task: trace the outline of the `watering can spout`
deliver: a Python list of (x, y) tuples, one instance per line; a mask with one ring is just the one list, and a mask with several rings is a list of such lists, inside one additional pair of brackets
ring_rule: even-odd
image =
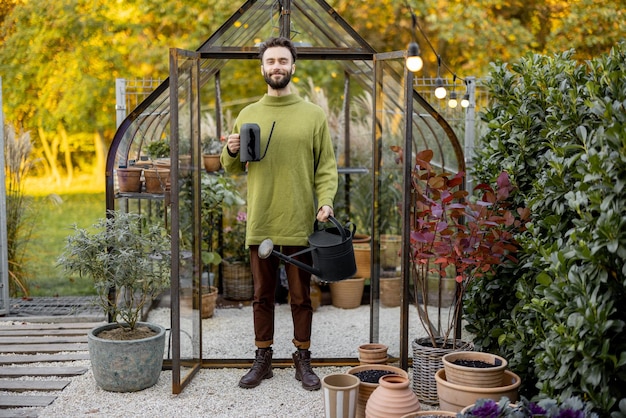
[(274, 245), (272, 240), (268, 238), (262, 241), (263, 242), (259, 245), (258, 254), (258, 258), (265, 259), (272, 255), (276, 256), (284, 261), (292, 264), (312, 274), (317, 276), (321, 276), (321, 271), (298, 260), (292, 257), (306, 252), (314, 251), (314, 248), (309, 248), (296, 254), (293, 254), (291, 257), (281, 253), (273, 249)]

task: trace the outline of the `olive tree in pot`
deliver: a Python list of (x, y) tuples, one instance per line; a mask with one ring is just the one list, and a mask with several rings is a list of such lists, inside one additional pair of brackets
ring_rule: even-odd
[[(508, 261), (516, 262), (515, 256), (518, 246), (514, 234), (524, 231), (524, 222), (530, 216), (527, 208), (511, 208), (510, 197), (515, 188), (506, 172), (501, 172), (494, 187), (485, 183), (476, 185), (474, 197), (460, 187), (464, 184), (464, 172), (454, 174), (436, 172), (431, 163), (433, 152), (428, 149), (416, 154), (412, 177), (410, 251), (411, 269), (418, 315), (428, 337), (413, 340), (414, 390), (424, 402), (437, 403), (436, 382), (433, 375), (443, 367), (442, 357), (451, 351), (471, 350), (473, 345), (457, 338), (462, 311), (463, 296), (475, 278), (492, 273), (497, 266)], [(438, 297), (441, 302), (444, 279), (451, 278), (456, 282), (456, 293), (446, 319), (442, 319), (441, 303), (439, 303), (438, 320), (434, 320), (428, 310), (428, 290), (429, 278), (434, 278), (439, 285)]]
[[(163, 226), (149, 223), (145, 215), (115, 211), (109, 211), (106, 218), (101, 219), (89, 229), (82, 229), (74, 225), (72, 235), (68, 236), (64, 250), (57, 262), (66, 272), (92, 277), (98, 297), (97, 301), (112, 322), (92, 329), (88, 334), (88, 343), (93, 375), (98, 385), (105, 390), (119, 392), (129, 392), (141, 390), (154, 385), (158, 380), (162, 367), (166, 329), (157, 324), (140, 322), (143, 309), (170, 286), (170, 239)], [(117, 294), (112, 297), (110, 289), (115, 289)]]

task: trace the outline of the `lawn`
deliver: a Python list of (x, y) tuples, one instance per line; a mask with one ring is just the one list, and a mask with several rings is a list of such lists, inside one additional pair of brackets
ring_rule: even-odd
[(71, 232), (71, 228), (73, 224), (83, 227), (88, 227), (105, 214), (105, 196), (103, 192), (97, 193), (84, 193), (37, 196), (33, 197), (36, 214), (35, 226), (30, 240), (26, 249), (26, 263), (28, 270), (31, 296), (72, 296), (91, 295), (95, 294), (90, 278), (69, 278), (56, 264), (56, 260), (63, 250), (66, 238)]

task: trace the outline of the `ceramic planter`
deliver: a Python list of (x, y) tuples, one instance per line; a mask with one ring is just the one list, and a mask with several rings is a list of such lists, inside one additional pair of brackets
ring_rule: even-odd
[[(460, 351), (458, 352), (450, 353), (443, 356), (442, 360), (446, 374), (446, 378), (448, 382), (465, 386), (482, 387), (487, 388), (503, 386), (504, 372), (508, 364), (507, 360), (499, 356), (490, 353), (474, 351)], [(488, 367), (478, 367), (482, 365), (491, 365)], [(479, 363), (475, 366), (472, 366), (473, 363)], [(462, 362), (467, 364), (456, 364)]]
[(371, 418), (400, 418), (409, 413), (420, 411), (420, 404), (417, 397), (410, 388), (410, 382), (408, 378), (400, 375), (387, 375), (380, 378), (379, 383), (379, 387), (374, 390), (367, 402), (366, 407), (366, 417)]
[(219, 154), (203, 154), (203, 161), (204, 167), (207, 172), (214, 172), (219, 171), (221, 167), (220, 156)]
[(380, 255), (382, 268), (385, 270), (396, 270), (400, 265), (401, 235), (389, 234), (382, 234), (380, 237), (381, 251)]
[(358, 389), (360, 382), (356, 376), (349, 374), (331, 374), (321, 378), (325, 418), (355, 418), (357, 407)]
[(512, 403), (517, 402), (518, 398), (518, 389), (521, 383), (519, 376), (508, 370), (503, 371), (505, 375), (502, 386), (491, 388), (482, 388), (460, 385), (448, 382), (446, 379), (445, 369), (441, 368), (435, 375), (440, 408), (448, 411), (459, 412), (464, 408), (474, 403), (479, 399), (492, 399), (497, 402), (502, 397), (507, 397)]
[(146, 190), (146, 193), (162, 194), (169, 189), (170, 183), (170, 168), (153, 168), (144, 170), (144, 174)]
[(165, 329), (158, 324), (142, 323), (137, 322), (137, 326), (146, 326), (155, 331), (157, 335), (139, 340), (110, 340), (97, 337), (100, 332), (118, 327), (118, 324), (112, 323), (96, 327), (88, 332), (88, 345), (93, 375), (96, 382), (102, 389), (114, 392), (133, 392), (142, 390), (152, 386), (158, 381), (162, 368), (165, 343)]
[(119, 191), (123, 193), (127, 192), (132, 193), (136, 193), (141, 192), (142, 183), (141, 180), (142, 168), (138, 167), (130, 167), (126, 168), (119, 168), (116, 170), (117, 174)]
[(371, 343), (369, 344), (363, 344), (358, 347), (359, 355), (359, 360), (361, 365), (366, 364), (383, 364), (387, 362), (388, 358), (387, 352), (389, 347), (383, 344)]
[[(368, 382), (361, 380), (359, 386), (359, 390), (357, 408), (357, 418), (364, 418), (367, 401), (375, 389), (379, 386), (379, 382)], [(368, 365), (364, 365), (356, 366), (348, 370), (346, 373), (353, 374), (358, 376), (360, 372), (377, 371), (386, 371), (408, 378), (408, 373), (402, 369), (394, 366), (379, 364), (370, 364)]]
[(395, 307), (400, 306), (401, 302), (402, 286), (402, 277), (380, 277), (380, 301), (383, 306), (390, 307)]
[(329, 283), (331, 294), (331, 301), (333, 306), (344, 309), (352, 309), (360, 306), (363, 294), (365, 279), (362, 277), (354, 277), (356, 278), (347, 279), (336, 282), (331, 282)]

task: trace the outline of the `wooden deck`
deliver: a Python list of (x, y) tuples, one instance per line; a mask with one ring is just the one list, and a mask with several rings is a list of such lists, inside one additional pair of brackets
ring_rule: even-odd
[(88, 360), (87, 331), (102, 323), (59, 323), (31, 324), (14, 321), (13, 325), (0, 326), (0, 417), (36, 417), (42, 409), (54, 402), (58, 394), (70, 384), (70, 378), (85, 373), (89, 368), (82, 366), (72, 366), (72, 362)]

